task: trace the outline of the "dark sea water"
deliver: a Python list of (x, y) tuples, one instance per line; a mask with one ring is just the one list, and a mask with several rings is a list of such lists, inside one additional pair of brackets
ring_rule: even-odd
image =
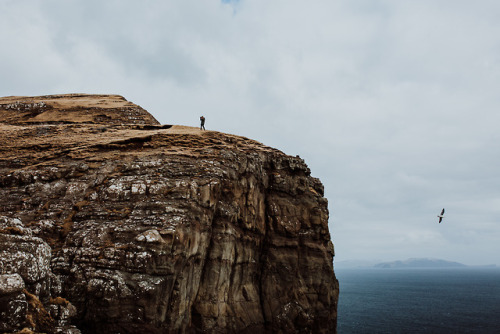
[(340, 291), (338, 311), (338, 334), (388, 333), (500, 333), (500, 269), (488, 268), (462, 268), (458, 269), (338, 269), (334, 270), (340, 283)]

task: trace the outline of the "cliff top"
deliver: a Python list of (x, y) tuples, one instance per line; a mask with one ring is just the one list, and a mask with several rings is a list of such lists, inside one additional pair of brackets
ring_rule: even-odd
[(101, 124), (138, 124), (159, 125), (159, 123), (154, 117), (141, 107), (130, 102), (121, 96), (117, 95), (68, 94), (61, 95), (52, 95), (32, 97), (14, 96), (0, 98), (0, 122), (10, 124), (45, 123), (78, 123)]
[(33, 97), (0, 97), (0, 140), (5, 144), (0, 147), (0, 168), (21, 168), (25, 166), (49, 162), (64, 156), (71, 159), (112, 159), (123, 155), (138, 156), (156, 151), (157, 153), (196, 156), (214, 155), (224, 149), (249, 151), (281, 152), (250, 139), (214, 131), (200, 131), (198, 128), (178, 125), (162, 125), (144, 109), (130, 102), (118, 95), (97, 95), (68, 94)]

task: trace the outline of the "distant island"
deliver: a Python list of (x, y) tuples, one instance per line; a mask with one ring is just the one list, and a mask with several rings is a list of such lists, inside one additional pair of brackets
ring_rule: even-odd
[(472, 265), (474, 266), (467, 265), (457, 262), (431, 258), (411, 258), (406, 260), (400, 260), (388, 262), (382, 262), (363, 260), (347, 260), (336, 262), (334, 266), (338, 269), (368, 269), (373, 268), (382, 269), (425, 268), (497, 268), (496, 264), (484, 265)]
[(458, 262), (448, 261), (440, 259), (420, 258), (412, 258), (404, 261), (381, 262), (375, 265), (374, 264), (374, 268), (395, 268), (393, 269), (400, 268), (454, 268), (467, 267), (467, 265)]

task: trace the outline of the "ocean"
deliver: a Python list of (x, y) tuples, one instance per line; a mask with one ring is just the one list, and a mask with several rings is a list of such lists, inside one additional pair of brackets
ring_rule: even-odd
[(334, 269), (340, 284), (340, 291), (338, 309), (338, 334), (387, 333), (474, 333), (482, 334), (500, 333), (500, 268), (455, 268), (451, 269)]

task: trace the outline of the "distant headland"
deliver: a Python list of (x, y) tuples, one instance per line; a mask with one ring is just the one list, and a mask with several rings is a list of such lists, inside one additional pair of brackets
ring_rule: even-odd
[(411, 258), (404, 261), (400, 261), (384, 262), (374, 265), (375, 268), (454, 268), (467, 267), (466, 265), (458, 262), (444, 260), (440, 259), (420, 258)]
[(458, 262), (432, 258), (411, 258), (406, 260), (399, 260), (387, 262), (365, 261), (355, 260), (339, 261), (335, 263), (336, 269), (365, 269), (374, 268), (383, 269), (424, 268), (440, 268), (444, 269), (449, 268), (498, 268), (495, 264), (475, 266), (471, 266)]

